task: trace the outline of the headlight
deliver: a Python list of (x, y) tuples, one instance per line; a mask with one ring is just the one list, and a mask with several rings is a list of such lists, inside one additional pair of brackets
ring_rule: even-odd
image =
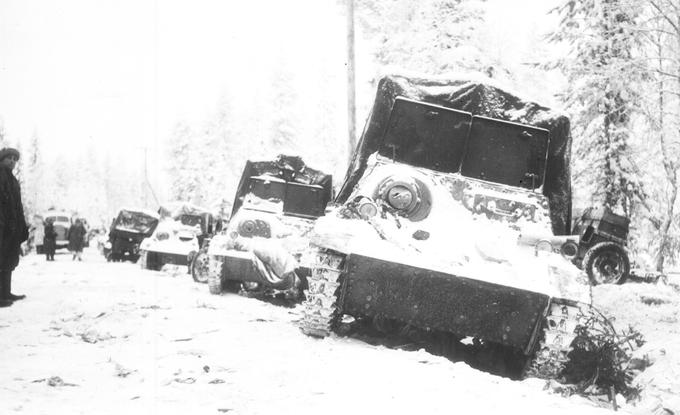
[(377, 215), (378, 213), (378, 207), (376, 203), (369, 197), (363, 196), (358, 196), (351, 203), (359, 214), (362, 219), (368, 219)]
[(156, 234), (156, 239), (160, 241), (161, 241), (169, 239), (169, 233), (165, 232), (160, 232)]
[(563, 244), (560, 248), (560, 253), (566, 260), (571, 260), (577, 257), (578, 253), (578, 244), (573, 241), (569, 240)]

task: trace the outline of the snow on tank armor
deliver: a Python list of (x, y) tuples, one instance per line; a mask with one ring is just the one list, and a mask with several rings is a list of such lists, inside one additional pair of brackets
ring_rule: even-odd
[(362, 319), (388, 319), (421, 329), (447, 332), (461, 338), (469, 336), (520, 350), (528, 359), (525, 375), (549, 378), (558, 376), (566, 361), (576, 329), (590, 313), (590, 288), (583, 274), (561, 254), (517, 243), (522, 233), (550, 236), (568, 231), (571, 208), (568, 165), (569, 149), (568, 121), (533, 103), (526, 103), (503, 91), (487, 85), (458, 81), (431, 81), (390, 76), (381, 81), (374, 107), (338, 198), (338, 206), (316, 222), (310, 237), (316, 252), (300, 326), (304, 333), (318, 337), (329, 336), (343, 314)]
[(323, 215), (332, 192), (332, 177), (306, 166), (299, 157), (281, 155), (274, 161), (247, 162), (235, 197), (232, 215), (227, 229), (213, 237), (208, 248), (208, 286), (211, 293), (217, 294), (230, 289), (255, 292), (284, 293), (287, 297), (297, 299), (307, 284), (308, 269), (304, 256), (309, 250), (308, 234), (317, 218)]

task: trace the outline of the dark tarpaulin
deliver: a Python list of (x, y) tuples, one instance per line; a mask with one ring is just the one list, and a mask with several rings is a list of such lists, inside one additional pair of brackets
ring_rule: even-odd
[(462, 80), (437, 80), (414, 78), (399, 76), (386, 76), (379, 82), (374, 104), (346, 175), (344, 183), (336, 199), (340, 204), (345, 202), (365, 170), (368, 157), (378, 150), (384, 135), (395, 99), (399, 96), (472, 113), (472, 114), (524, 124), (546, 129), (551, 132), (543, 193), (549, 200), (554, 234), (569, 234), (571, 217), (571, 187), (570, 170), (571, 140), (569, 118), (553, 112), (548, 108), (533, 102), (525, 101), (518, 97), (496, 87), (476, 81)]
[[(276, 160), (270, 161), (247, 161), (241, 178), (239, 183), (234, 201), (231, 215), (233, 216), (240, 208), (248, 188), (248, 181), (252, 177), (267, 175), (302, 184), (317, 185), (321, 186), (324, 190), (324, 198), (323, 202), (324, 206), (330, 201), (332, 194), (332, 176), (306, 166), (304, 162), (300, 157), (296, 156), (279, 155)], [(285, 171), (294, 171), (296, 175), (292, 179), (286, 176)]]

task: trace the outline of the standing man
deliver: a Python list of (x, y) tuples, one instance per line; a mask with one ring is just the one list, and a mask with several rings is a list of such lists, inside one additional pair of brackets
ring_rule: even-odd
[(13, 174), (13, 170), (20, 157), (19, 152), (13, 148), (2, 148), (0, 152), (0, 307), (10, 306), (15, 301), (23, 299), (26, 295), (15, 295), (11, 293), (11, 281), (12, 273), (19, 261), (21, 242), (28, 240), (28, 228), (26, 224), (22, 205), (20, 187), (18, 181)]

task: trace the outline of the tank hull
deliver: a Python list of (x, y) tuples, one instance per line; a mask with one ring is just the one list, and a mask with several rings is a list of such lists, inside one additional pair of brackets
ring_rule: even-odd
[(384, 316), (425, 329), (431, 329), (454, 333), (462, 337), (471, 336), (518, 348), (528, 353), (534, 345), (537, 331), (543, 317), (551, 302), (548, 295), (444, 273), (412, 266), (394, 263), (362, 255), (350, 254), (346, 261), (347, 271), (343, 286), (341, 307), (344, 313), (354, 316)]

